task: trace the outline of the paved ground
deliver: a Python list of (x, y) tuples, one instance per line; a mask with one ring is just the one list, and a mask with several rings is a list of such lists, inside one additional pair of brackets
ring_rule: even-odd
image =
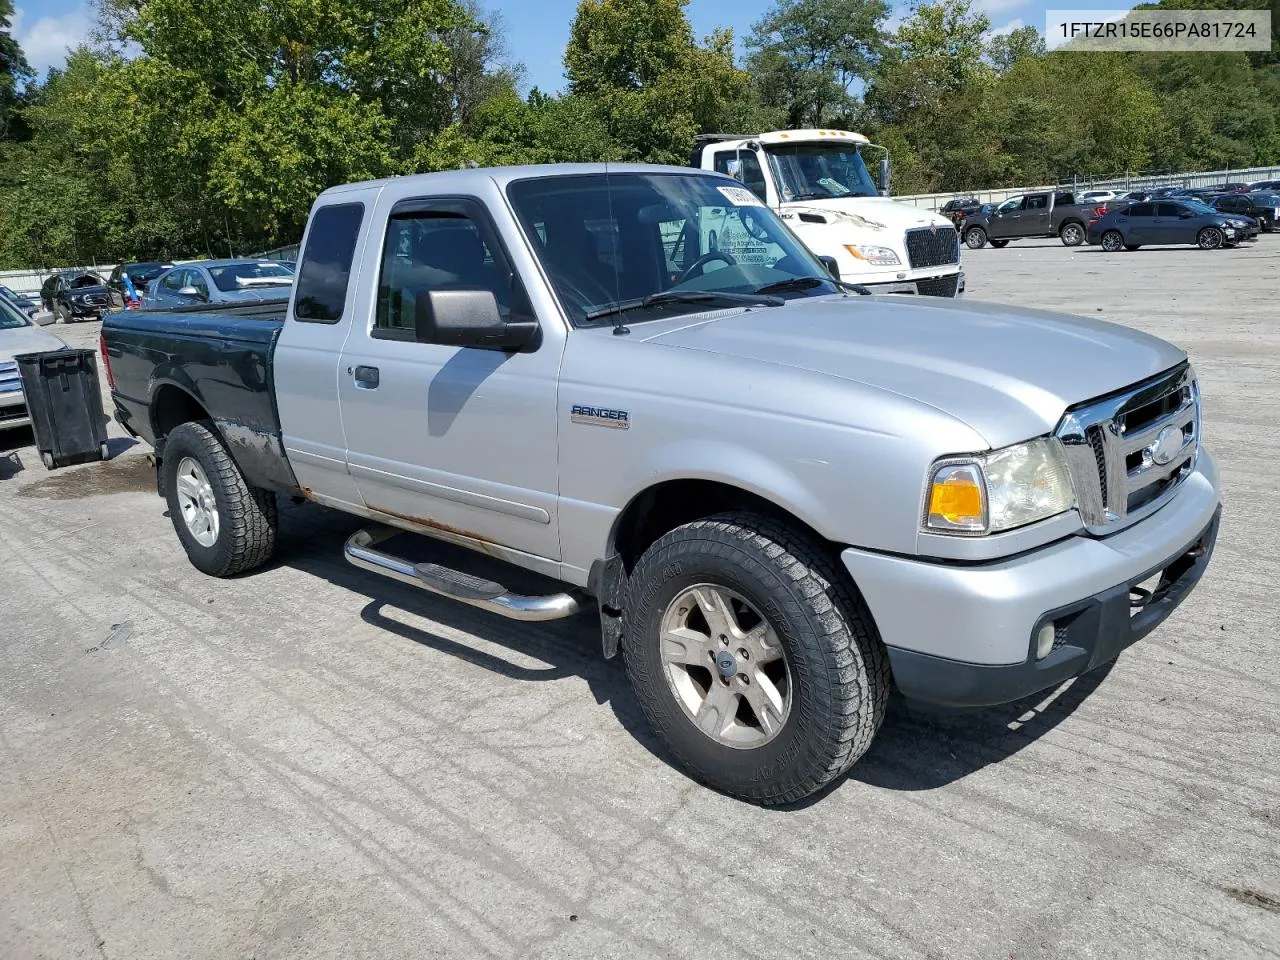
[[(598, 661), (593, 619), (520, 627), (410, 592), (341, 564), (338, 551), (351, 522), (308, 505), (286, 511), (278, 563), (235, 582), (207, 579), (190, 568), (153, 493), (141, 449), (118, 437), (112, 462), (47, 474), (29, 446), (0, 449), (0, 958), (661, 957), (1106, 958), (1275, 956), (1280, 945), (1280, 600), (1280, 538), (1271, 513), (1280, 443), (1280, 236), (1240, 251), (1154, 250), (1118, 255), (1030, 242), (965, 254), (972, 297), (1060, 308), (1129, 322), (1186, 346), (1205, 384), (1207, 438), (1221, 457), (1228, 504), (1214, 566), (1198, 591), (1162, 630), (1123, 656), (1106, 675), (1086, 677), (1048, 700), (943, 720), (896, 707), (873, 750), (848, 779), (816, 803), (789, 812), (754, 809), (696, 786), (672, 768), (646, 731), (618, 664)], [(56, 329), (78, 344), (96, 342), (96, 325)]]

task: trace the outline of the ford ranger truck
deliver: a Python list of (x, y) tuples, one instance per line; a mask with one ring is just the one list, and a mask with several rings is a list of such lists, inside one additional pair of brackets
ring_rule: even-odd
[[(958, 239), (954, 224), (945, 216), (888, 198), (888, 152), (854, 131), (809, 129), (770, 132), (749, 136), (715, 134), (698, 137), (689, 162), (692, 167), (730, 174), (770, 206), (812, 252), (834, 264), (839, 279), (868, 287), (875, 293), (901, 293), (954, 297), (965, 291)], [(724, 247), (742, 260), (758, 254), (759, 239), (739, 229), (729, 210), (725, 226), (709, 218), (704, 225), (703, 245)], [(879, 188), (863, 160), (866, 153), (882, 152)]]
[[(343, 547), (356, 567), (521, 622), (596, 614), (605, 657), (619, 652), (645, 716), (672, 755), (698, 780), (747, 801), (777, 805), (810, 796), (859, 760), (879, 730), (892, 684), (908, 697), (954, 707), (1020, 700), (1108, 662), (1167, 618), (1205, 572), (1219, 523), (1218, 470), (1200, 441), (1200, 394), (1185, 353), (1161, 339), (1097, 320), (944, 298), (864, 295), (839, 283), (757, 195), (729, 177), (681, 168), (608, 164), (465, 170), (347, 185), (324, 191), (312, 209), (290, 300), (275, 306), (112, 313), (101, 340), (118, 422), (153, 446), (172, 526), (193, 565), (214, 577), (245, 573), (269, 559), (276, 539), (278, 495), (297, 495), (368, 521)], [(704, 222), (722, 223), (727, 209), (768, 253), (748, 260), (707, 243)], [(477, 565), (412, 561), (414, 534), (473, 549)], [(515, 590), (478, 563), (523, 567), (543, 589)]]

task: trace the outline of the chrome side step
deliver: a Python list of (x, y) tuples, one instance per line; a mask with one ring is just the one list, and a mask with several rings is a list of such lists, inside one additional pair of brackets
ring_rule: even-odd
[(544, 596), (527, 596), (510, 593), (503, 585), (433, 563), (416, 564), (373, 548), (374, 544), (404, 532), (393, 527), (377, 530), (363, 529), (349, 537), (344, 547), (344, 557), (356, 567), (519, 621), (546, 621), (574, 616), (582, 608), (578, 595), (566, 592)]

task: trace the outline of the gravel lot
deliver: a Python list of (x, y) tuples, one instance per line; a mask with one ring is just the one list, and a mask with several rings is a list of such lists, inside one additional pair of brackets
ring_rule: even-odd
[[(1103, 670), (1042, 701), (943, 719), (896, 704), (874, 748), (848, 779), (814, 803), (789, 811), (755, 809), (698, 787), (671, 767), (644, 727), (619, 663), (600, 661), (594, 619), (518, 626), (359, 572), (340, 561), (340, 546), (355, 522), (309, 505), (284, 510), (277, 563), (237, 581), (207, 579), (189, 566), (154, 491), (143, 449), (113, 427), (112, 462), (46, 473), (24, 430), (0, 439), (0, 956), (7, 958), (636, 957), (1128, 958), (1276, 956), (1280, 945), (1280, 598), (1280, 535), (1265, 511), (1280, 455), (1280, 236), (1266, 236), (1247, 250), (1152, 249), (1116, 255), (1036, 241), (964, 253), (971, 297), (1101, 315), (1165, 336), (1189, 350), (1205, 388), (1207, 440), (1221, 460), (1227, 504), (1215, 561), (1197, 592), (1162, 629)], [(98, 324), (53, 328), (75, 345), (96, 345)]]

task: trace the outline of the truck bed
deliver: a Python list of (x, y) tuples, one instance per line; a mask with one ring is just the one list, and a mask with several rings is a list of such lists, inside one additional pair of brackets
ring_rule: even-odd
[[(287, 308), (287, 300), (126, 311), (106, 315), (102, 327), (103, 346), (111, 367), (116, 418), (128, 431), (152, 444), (162, 457), (163, 437), (171, 425), (153, 422), (153, 410), (165, 411), (201, 409), (200, 415), (188, 418), (213, 421), (245, 476), (254, 485), (288, 492), (297, 486), (283, 453), (279, 420), (272, 387), (272, 358)], [(154, 403), (163, 393), (166, 403)]]

